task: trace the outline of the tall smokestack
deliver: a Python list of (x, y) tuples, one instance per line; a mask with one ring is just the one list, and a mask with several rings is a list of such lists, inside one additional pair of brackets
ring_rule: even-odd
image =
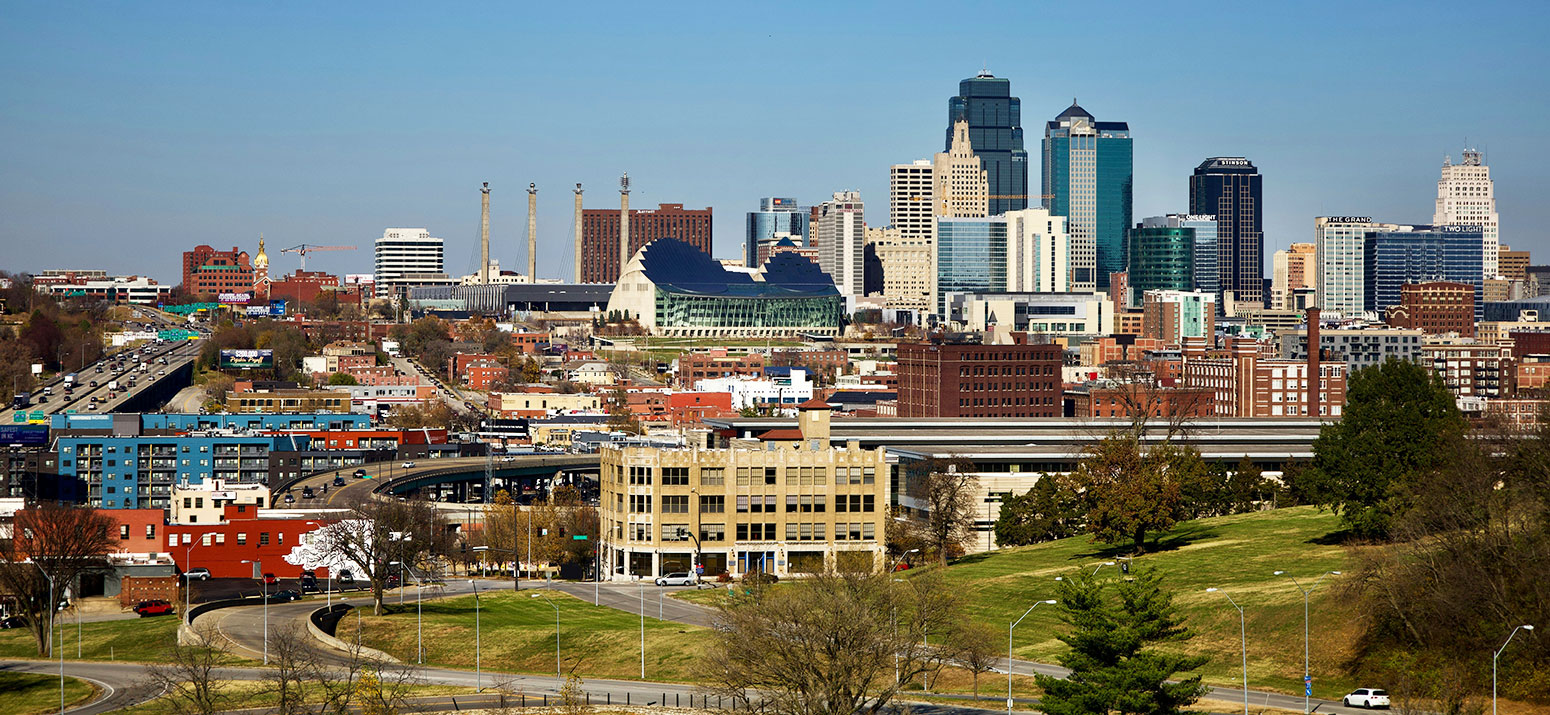
[(537, 192), (536, 184), (530, 183), (528, 190), (528, 276), (530, 282), (536, 282), (536, 196)]
[(628, 176), (626, 172), (620, 180), (621, 208), (619, 250), (618, 277), (622, 277), (625, 265), (629, 259), (630, 254), (629, 247), (630, 230), (629, 217), (629, 196), (630, 192)]
[(480, 284), (490, 284), (489, 267), (489, 193), (488, 182), (483, 182), (481, 190), (481, 262), (478, 275)]
[(1308, 383), (1306, 400), (1309, 415), (1316, 418), (1319, 414), (1320, 358), (1320, 309), (1316, 307), (1307, 307), (1306, 312), (1307, 327), (1306, 331), (1307, 349), (1307, 363)]
[(573, 219), (574, 231), (574, 275), (576, 283), (582, 283), (583, 229), (583, 210), (582, 206), (583, 196), (582, 184), (577, 183), (574, 192), (574, 215)]

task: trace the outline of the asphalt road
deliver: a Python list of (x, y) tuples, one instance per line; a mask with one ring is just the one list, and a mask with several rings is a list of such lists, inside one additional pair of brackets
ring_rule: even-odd
[[(78, 386), (68, 398), (64, 393), (62, 377), (34, 390), (32, 404), (26, 409), (47, 414), (61, 413), (68, 409), (74, 409), (81, 413), (94, 412), (108, 412), (117, 402), (146, 387), (164, 372), (169, 372), (198, 356), (203, 341), (178, 341), (180, 342), (145, 345), (145, 350), (123, 351), (113, 354), (76, 372)], [(0, 413), (0, 423), (12, 424), (14, 411), (8, 409)], [(109, 381), (118, 381), (117, 397), (110, 399)], [(90, 411), (91, 398), (96, 398), (98, 408)], [(141, 363), (150, 363), (145, 372), (139, 370)], [(127, 386), (131, 377), (138, 383), (133, 387)], [(44, 395), (44, 386), (51, 388), (52, 394)], [(160, 358), (166, 358), (167, 364), (159, 364)], [(114, 364), (122, 364), (122, 368), (114, 369)], [(89, 386), (95, 380), (97, 387)]]

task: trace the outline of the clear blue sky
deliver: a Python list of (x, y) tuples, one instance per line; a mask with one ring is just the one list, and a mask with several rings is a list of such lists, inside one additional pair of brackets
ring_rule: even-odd
[[(339, 272), (370, 272), (372, 243), (385, 227), (425, 227), (448, 241), (448, 270), (468, 273), (476, 264), (479, 181), (492, 182), (494, 256), (520, 269), (525, 245), (525, 186), (540, 185), (540, 276), (570, 278), (570, 186), (583, 182), (589, 207), (617, 206), (616, 177), (631, 173), (636, 208), (670, 201), (716, 209), (716, 254), (737, 256), (745, 213), (764, 195), (794, 196), (806, 205), (844, 188), (863, 191), (869, 224), (887, 224), (887, 166), (940, 151), (955, 83), (987, 66), (1019, 95), (1034, 175), (1042, 124), (1076, 98), (1100, 120), (1128, 120), (1135, 138), (1135, 217), (1186, 210), (1189, 171), (1207, 155), (1247, 155), (1265, 174), (1266, 252), (1312, 238), (1313, 216), (1361, 214), (1402, 222), (1429, 222), (1440, 160), (1470, 142), (1486, 150), (1496, 183), (1503, 243), (1534, 249), (1536, 262), (1550, 262), (1550, 203), (1542, 200), (1550, 176), (1549, 2), (1374, 3), (831, 3), (237, 3), (5, 3), (0, 25), (0, 269), (87, 267), (177, 281), (181, 251), (200, 243), (253, 250), (262, 231), (273, 249), (300, 243), (358, 245), (359, 252), (317, 254), (309, 266)], [(295, 256), (273, 256), (277, 273), (294, 269)]]

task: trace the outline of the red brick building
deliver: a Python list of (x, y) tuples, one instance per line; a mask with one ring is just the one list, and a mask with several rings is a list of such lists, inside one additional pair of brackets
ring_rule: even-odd
[(1346, 371), (1344, 362), (1335, 361), (1278, 359), (1263, 356), (1259, 343), (1251, 338), (1230, 338), (1226, 350), (1208, 351), (1206, 338), (1184, 338), (1180, 381), (1185, 388), (1210, 390), (1213, 394), (1213, 406), (1216, 415), (1231, 417), (1298, 417), (1313, 414), (1336, 418), (1342, 414), (1346, 391)]
[(273, 281), (269, 284), (268, 295), (269, 299), (292, 301), (296, 303), (313, 303), (326, 292), (334, 292), (341, 305), (348, 304), (360, 305), (364, 296), (361, 283), (341, 284), (339, 277), (325, 272), (297, 270), (291, 274)]
[(941, 343), (900, 343), (897, 349), (898, 397), (897, 413), (901, 417), (1059, 417), (1062, 413), (1061, 387), (1062, 347), (1051, 344), (990, 345)]
[(182, 285), (185, 293), (192, 295), (249, 292), (253, 290), (255, 277), (249, 254), (234, 247), (229, 251), (218, 251), (207, 245), (201, 245), (183, 253)]
[[(685, 210), (683, 204), (660, 204), (656, 210), (629, 210), (630, 237), (628, 250), (631, 256), (643, 245), (659, 238), (674, 238), (694, 246), (708, 255), (712, 254), (712, 235), (713, 209)], [(622, 269), (619, 263), (620, 209), (584, 209), (582, 219), (582, 264), (579, 283), (615, 283)]]
[(750, 353), (742, 355), (729, 355), (725, 349), (717, 349), (706, 352), (688, 353), (678, 356), (678, 374), (679, 384), (686, 388), (693, 388), (700, 380), (725, 377), (758, 377), (762, 374), (765, 363), (763, 353)]
[(1065, 390), (1066, 416), (1080, 418), (1115, 417), (1129, 417), (1138, 412), (1150, 417), (1209, 417), (1215, 414), (1214, 391), (1204, 388), (1153, 387), (1149, 384), (1096, 384), (1078, 386)]
[(1389, 326), (1421, 330), (1427, 334), (1455, 333), (1463, 337), (1475, 337), (1475, 313), (1474, 286), (1465, 283), (1442, 281), (1406, 284), (1401, 287), (1401, 304), (1386, 308), (1385, 321)]
[[(161, 550), (171, 553), (181, 572), (193, 567), (207, 567), (214, 578), (250, 578), (254, 571), (252, 564), (243, 564), (244, 560), (261, 562), (263, 572), (272, 572), (283, 578), (295, 578), (302, 570), (300, 566), (287, 563), (285, 557), (303, 543), (303, 535), (328, 525), (329, 521), (321, 518), (278, 518), (260, 517), (264, 512), (251, 505), (226, 506), (224, 523), (166, 526), (166, 546)], [(318, 569), (319, 577), (327, 576), (327, 569)]]

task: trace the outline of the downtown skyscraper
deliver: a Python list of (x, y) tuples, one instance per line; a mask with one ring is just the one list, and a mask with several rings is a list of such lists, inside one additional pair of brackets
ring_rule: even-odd
[(1099, 122), (1075, 102), (1047, 125), (1043, 142), (1042, 198), (1044, 206), (1054, 215), (1067, 216), (1071, 240), (1072, 290), (1108, 289), (1109, 274), (1126, 271), (1125, 239), (1132, 219), (1133, 150), (1127, 122)]
[(1494, 186), (1488, 166), (1483, 162), (1483, 154), (1476, 150), (1465, 150), (1461, 164), (1454, 165), (1450, 158), (1445, 159), (1438, 186), (1433, 223), (1439, 226), (1479, 226), (1483, 235), (1482, 269), (1485, 278), (1494, 278), (1500, 275), (1499, 262), (1499, 219), (1494, 199)]
[(1222, 306), (1226, 307), (1228, 299), (1243, 302), (1264, 303), (1264, 287), (1262, 213), (1262, 177), (1250, 161), (1242, 157), (1212, 157), (1201, 163), (1190, 178), (1190, 214), (1214, 215), (1218, 226), (1217, 240), (1219, 285)]
[(958, 96), (949, 98), (949, 113), (943, 151), (951, 152), (954, 143), (955, 123), (962, 119), (968, 123), (968, 138), (974, 153), (982, 162), (988, 178), (989, 194), (989, 215), (998, 215), (1028, 207), (1028, 163), (1020, 120), (1021, 110), (1020, 99), (1010, 95), (1010, 81), (982, 71), (978, 76), (960, 81)]

